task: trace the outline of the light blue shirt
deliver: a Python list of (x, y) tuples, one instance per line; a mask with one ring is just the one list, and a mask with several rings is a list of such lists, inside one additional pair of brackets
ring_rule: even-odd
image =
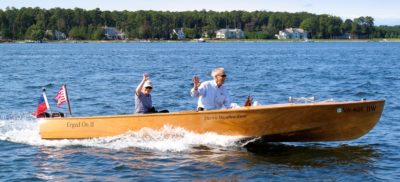
[(228, 91), (223, 85), (218, 88), (217, 83), (213, 80), (209, 80), (211, 81), (202, 82), (197, 91), (192, 88), (191, 91), (191, 96), (194, 97), (199, 97), (198, 102), (198, 107), (202, 107), (207, 110), (219, 109), (230, 108), (230, 104), (231, 104)]
[(143, 93), (141, 91), (138, 97), (135, 93), (135, 112), (138, 113), (148, 113), (153, 106), (152, 105), (152, 101), (151, 96), (150, 94), (146, 95)]

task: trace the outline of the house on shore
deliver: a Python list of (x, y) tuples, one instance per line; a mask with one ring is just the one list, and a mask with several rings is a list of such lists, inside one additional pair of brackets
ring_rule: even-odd
[(57, 40), (65, 40), (67, 38), (65, 34), (64, 33), (57, 30), (56, 29), (53, 33), (53, 37)]
[(173, 30), (170, 36), (171, 39), (175, 39), (175, 38), (179, 40), (184, 40), (186, 38), (185, 34), (183, 30), (183, 28), (179, 28), (181, 29), (173, 29)]
[(109, 40), (122, 40), (126, 39), (126, 36), (124, 32), (118, 30), (114, 27), (109, 27), (105, 26), (104, 28), (103, 26), (104, 34), (105, 38)]
[(234, 29), (221, 29), (215, 32), (216, 34), (216, 38), (219, 39), (243, 39), (245, 38), (244, 33), (241, 29), (236, 29), (236, 28)]
[(51, 40), (65, 40), (67, 38), (65, 34), (64, 33), (57, 30), (46, 30), (45, 35), (47, 36), (45, 37)]
[(308, 38), (308, 32), (300, 28), (287, 28), (284, 30), (279, 31), (279, 34), (275, 34), (275, 38), (276, 37), (279, 39), (304, 39)]

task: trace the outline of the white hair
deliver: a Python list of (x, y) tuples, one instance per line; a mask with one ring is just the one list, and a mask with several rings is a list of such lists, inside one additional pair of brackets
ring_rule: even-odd
[(218, 67), (220, 68), (216, 68), (212, 71), (211, 75), (213, 78), (216, 77), (217, 72), (221, 72), (219, 71), (225, 72), (223, 67)]

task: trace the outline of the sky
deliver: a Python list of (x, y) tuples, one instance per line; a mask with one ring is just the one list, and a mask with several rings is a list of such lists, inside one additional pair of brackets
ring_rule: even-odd
[(0, 9), (4, 9), (7, 7), (13, 7), (17, 8), (26, 7), (38, 7), (48, 9), (56, 7), (67, 8), (74, 8), (76, 7), (88, 10), (98, 8), (102, 10), (126, 10), (130, 11), (143, 10), (177, 11), (200, 10), (228, 11), (237, 10), (253, 11), (258, 10), (286, 12), (306, 12), (318, 14), (327, 14), (341, 17), (343, 20), (349, 18), (351, 19), (362, 16), (372, 16), (375, 20), (375, 25), (400, 25), (400, 0), (311, 0), (227, 0), (223, 1), (213, 0), (128, 0), (28, 0), (0, 0)]

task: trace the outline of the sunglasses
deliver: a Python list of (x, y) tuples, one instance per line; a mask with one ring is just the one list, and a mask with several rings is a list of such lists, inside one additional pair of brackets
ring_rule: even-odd
[(151, 91), (152, 87), (145, 87), (146, 89), (150, 89)]
[(217, 75), (223, 78), (226, 78), (228, 76), (224, 74), (222, 75)]

